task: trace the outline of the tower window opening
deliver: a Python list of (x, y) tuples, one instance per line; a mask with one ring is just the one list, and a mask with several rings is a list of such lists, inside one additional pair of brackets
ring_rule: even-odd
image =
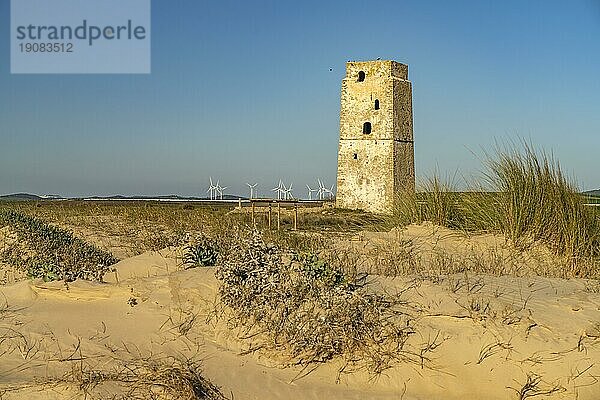
[(379, 110), (380, 108), (380, 103), (378, 99), (376, 99), (374, 104), (374, 108), (375, 110)]
[(371, 134), (371, 132), (372, 126), (370, 122), (365, 122), (363, 125), (363, 134)]
[(358, 80), (356, 81), (360, 82), (363, 82), (365, 79), (365, 72), (363, 71), (359, 71), (358, 76)]

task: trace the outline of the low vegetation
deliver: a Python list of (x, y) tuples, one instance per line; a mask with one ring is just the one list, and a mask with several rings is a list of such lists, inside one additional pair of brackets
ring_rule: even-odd
[(244, 330), (246, 336), (264, 335), (264, 340), (260, 346), (279, 351), (289, 355), (292, 363), (305, 365), (324, 362), (340, 356), (347, 364), (363, 363), (371, 372), (380, 373), (396, 361), (417, 361), (419, 356), (407, 350), (406, 343), (413, 330), (409, 308), (398, 296), (390, 296), (374, 293), (365, 282), (366, 276), (350, 276), (312, 254), (300, 255), (266, 243), (256, 230), (251, 237), (241, 238), (222, 265), (217, 268), (216, 275), (221, 282), (219, 293), (222, 304), (232, 311), (230, 322)]
[(213, 266), (217, 263), (219, 252), (217, 241), (208, 237), (202, 233), (185, 246), (184, 261), (188, 268), (199, 267)]
[[(281, 210), (281, 231), (275, 228), (275, 210), (272, 216), (272, 228), (268, 227), (268, 211), (257, 209), (254, 222), (249, 212), (235, 210), (235, 206), (168, 205), (155, 203), (53, 202), (21, 202), (0, 204), (2, 219), (22, 227), (36, 224), (60, 238), (49, 245), (41, 245), (37, 238), (22, 230), (21, 236), (34, 245), (33, 251), (17, 257), (15, 245), (3, 251), (4, 259), (14, 265), (16, 261), (33, 276), (55, 279), (85, 277), (98, 280), (114, 260), (109, 257), (111, 253), (123, 258), (170, 246), (187, 244), (186, 259), (187, 266), (213, 265), (217, 262), (214, 247), (216, 242), (224, 253), (239, 230), (256, 226), (267, 241), (298, 252), (335, 253), (335, 239), (363, 231), (388, 231), (392, 228), (427, 221), (472, 235), (484, 232), (499, 234), (518, 252), (543, 245), (557, 258), (560, 268), (537, 272), (547, 276), (594, 278), (598, 276), (597, 260), (600, 242), (599, 208), (585, 205), (589, 200), (579, 194), (576, 187), (564, 174), (559, 164), (549, 155), (526, 145), (501, 149), (485, 158), (486, 171), (474, 190), (458, 192), (453, 181), (434, 176), (426, 180), (417, 194), (399, 196), (395, 215), (391, 218), (355, 211), (331, 209), (303, 210), (299, 213), (299, 231), (293, 231), (293, 212)], [(387, 266), (368, 270), (395, 275), (422, 271), (430, 258), (422, 258), (419, 249), (400, 247), (395, 255), (381, 260)], [(477, 271), (495, 271), (510, 273), (521, 269), (514, 265), (502, 267), (503, 259), (495, 256), (489, 258), (495, 265), (486, 266), (479, 262), (463, 262), (452, 254), (451, 269), (444, 268), (445, 262), (435, 262), (441, 273), (461, 271), (475, 265)], [(29, 222), (17, 222), (16, 215), (34, 219)], [(88, 261), (72, 259), (79, 254)], [(350, 255), (338, 255), (342, 258), (352, 261)], [(95, 277), (92, 269), (101, 266)], [(205, 239), (190, 242), (189, 237)], [(94, 246), (83, 245), (83, 239)], [(443, 261), (448, 257), (434, 259)]]
[[(492, 318), (512, 326), (528, 319), (527, 298), (520, 307), (496, 307), (488, 297), (479, 294), (484, 282), (468, 274), (520, 275), (526, 267), (535, 275), (598, 278), (600, 223), (597, 208), (591, 207), (551, 156), (528, 145), (500, 150), (486, 157), (483, 183), (469, 192), (457, 192), (454, 184), (435, 175), (426, 181), (418, 193), (399, 195), (395, 214), (392, 218), (346, 210), (308, 210), (300, 214), (300, 231), (292, 231), (292, 214), (281, 214), (281, 230), (269, 229), (261, 214), (253, 221), (249, 213), (229, 207), (209, 208), (191, 205), (125, 204), (88, 204), (81, 202), (15, 203), (0, 205), (0, 226), (5, 236), (15, 235), (0, 248), (0, 260), (26, 271), (30, 277), (70, 281), (77, 279), (100, 281), (118, 260), (111, 252), (115, 243), (126, 245), (130, 255), (174, 245), (185, 246), (183, 261), (186, 268), (217, 266), (214, 273), (220, 282), (215, 317), (227, 323), (249, 346), (248, 352), (266, 349), (287, 357), (287, 363), (306, 367), (332, 361), (339, 362), (340, 372), (362, 367), (377, 375), (398, 363), (407, 362), (423, 368), (430, 364), (430, 355), (440, 344), (437, 337), (415, 347), (411, 339), (421, 328), (414, 322), (424, 314), (403, 299), (407, 292), (393, 295), (375, 289), (368, 281), (368, 274), (413, 276), (406, 283), (408, 290), (413, 281), (435, 281), (457, 296), (456, 302), (465, 312), (451, 317), (482, 322)], [(168, 360), (131, 360), (108, 371), (84, 366), (58, 381), (77, 384), (86, 394), (107, 383), (126, 387), (129, 398), (150, 398), (157, 387), (173, 398), (224, 398), (217, 388), (201, 376), (197, 363)], [(383, 231), (425, 221), (471, 234), (486, 232), (503, 235), (510, 251), (501, 246), (480, 250), (454, 251), (433, 245), (426, 251), (401, 236), (353, 253), (355, 242), (343, 249), (338, 242), (365, 229)], [(522, 399), (559, 392), (560, 387), (546, 385), (539, 376), (532, 373), (513, 390)], [(477, 365), (501, 352), (513, 350), (509, 341), (496, 341), (481, 348)], [(526, 251), (540, 247), (564, 262), (557, 264), (555, 259), (536, 261)], [(183, 336), (193, 328), (193, 318), (178, 326)], [(597, 281), (590, 281), (585, 286), (586, 293), (598, 293)], [(109, 238), (103, 245), (93, 244), (90, 239)], [(128, 303), (132, 308), (139, 304), (133, 296)], [(587, 336), (581, 336), (579, 347)], [(529, 321), (529, 329), (537, 325)]]
[(54, 379), (48, 383), (74, 383), (78, 385), (81, 392), (88, 398), (99, 398), (94, 396), (104, 391), (99, 388), (105, 385), (109, 388), (108, 393), (100, 398), (114, 398), (115, 387), (120, 388), (122, 395), (117, 398), (138, 399), (159, 399), (163, 398), (177, 400), (223, 400), (227, 399), (214, 384), (202, 376), (200, 362), (192, 360), (180, 360), (172, 358), (154, 358), (128, 360), (126, 364), (123, 360), (115, 360), (119, 365), (114, 366), (110, 371), (95, 369), (87, 365), (83, 365), (61, 378)]
[(7, 226), (16, 233), (18, 241), (10, 246), (4, 249), (1, 255), (9, 264), (26, 270), (30, 277), (42, 278), (46, 280), (59, 280), (72, 281), (79, 278), (96, 281), (101, 281), (105, 273), (110, 270), (110, 266), (119, 261), (114, 256), (76, 237), (70, 232), (47, 223), (41, 220), (16, 211), (6, 210), (0, 212), (0, 226)]

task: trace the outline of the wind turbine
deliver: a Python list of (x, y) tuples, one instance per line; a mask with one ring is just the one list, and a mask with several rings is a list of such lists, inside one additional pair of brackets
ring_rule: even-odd
[(280, 179), (277, 187), (276, 187), (271, 190), (277, 193), (277, 199), (280, 200), (285, 187), (283, 184), (282, 180)]
[(308, 199), (311, 200), (312, 200), (312, 195), (313, 193), (317, 193), (319, 191), (315, 189), (313, 189), (307, 184), (306, 186), (308, 190)]
[(283, 188), (285, 197), (285, 200), (292, 199), (293, 199), (292, 190), (293, 192), (293, 183), (290, 183), (290, 185), (287, 189), (284, 184)]
[(319, 177), (318, 180), (319, 188), (317, 194), (319, 199), (323, 201), (324, 197), (326, 190), (325, 185), (324, 187), (323, 183)]
[(247, 184), (248, 188), (249, 186), (250, 192), (250, 199), (251, 201), (254, 197), (254, 189), (256, 188), (257, 184), (257, 183), (252, 184), (248, 183)]
[(210, 185), (207, 191), (207, 193), (209, 193), (211, 201), (215, 199), (215, 191), (217, 190), (217, 186), (215, 186), (213, 182), (212, 177), (209, 177), (210, 183)]
[(220, 200), (223, 200), (223, 191), (228, 188), (226, 187), (222, 187), (220, 186), (220, 182), (218, 179), (215, 187), (216, 192), (219, 194), (220, 198)]
[(334, 198), (334, 195), (333, 190), (335, 185), (332, 185), (331, 188), (324, 188), (324, 192), (328, 194), (329, 194), (329, 198), (332, 199)]

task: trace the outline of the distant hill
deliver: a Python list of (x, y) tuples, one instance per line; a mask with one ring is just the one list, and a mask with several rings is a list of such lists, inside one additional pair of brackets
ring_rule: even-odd
[[(202, 200), (206, 201), (211, 200), (207, 197), (190, 197), (175, 195), (148, 196), (133, 196), (114, 195), (110, 196), (93, 196), (83, 198), (89, 200), (153, 200), (183, 201), (197, 201)], [(237, 200), (241, 197), (243, 199), (247, 199), (244, 197), (232, 195), (223, 195), (223, 200)]]
[(36, 201), (43, 200), (43, 198), (37, 195), (28, 194), (24, 193), (17, 193), (19, 194), (0, 195), (0, 201)]
[(600, 189), (596, 189), (598, 190), (594, 190), (583, 192), (584, 195), (599, 197), (600, 197)]
[(33, 201), (54, 200), (64, 200), (64, 198), (58, 195), (37, 195), (25, 193), (15, 193), (17, 194), (0, 195), (0, 201)]
[[(108, 201), (113, 200), (121, 200), (125, 201), (129, 200), (162, 201), (209, 201), (210, 199), (206, 197), (190, 197), (175, 195), (149, 196), (126, 196), (122, 195), (102, 196), (94, 196), (79, 198), (66, 198), (56, 195), (42, 195), (44, 196), (24, 193), (18, 193), (16, 194), (0, 195), (0, 201), (33, 201), (56, 200), (65, 200), (69, 199), (76, 200), (80, 200), (84, 199), (89, 200), (104, 200)], [(223, 195), (223, 200), (238, 200), (241, 196), (229, 195)], [(241, 197), (242, 201), (246, 199), (245, 197)]]

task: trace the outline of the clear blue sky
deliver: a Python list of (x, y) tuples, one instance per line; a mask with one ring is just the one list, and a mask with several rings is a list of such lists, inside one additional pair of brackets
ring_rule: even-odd
[[(468, 176), (480, 170), (480, 161), (471, 153), (490, 148), (495, 140), (521, 136), (553, 152), (584, 189), (600, 188), (600, 0), (462, 1), (244, 1), (152, 0), (152, 73), (148, 75), (10, 75), (9, 0), (0, 1), (0, 173), (0, 193), (24, 192), (72, 195), (105, 194), (205, 194), (209, 174), (221, 180), (230, 193), (247, 193), (247, 181), (259, 181), (259, 191), (264, 194), (281, 178), (299, 188), (321, 176), (330, 185), (336, 178), (340, 86), (346, 60), (392, 59), (409, 64), (413, 91), (417, 175), (423, 177), (435, 170)], [(306, 195), (306, 190), (296, 190), (295, 195)]]

